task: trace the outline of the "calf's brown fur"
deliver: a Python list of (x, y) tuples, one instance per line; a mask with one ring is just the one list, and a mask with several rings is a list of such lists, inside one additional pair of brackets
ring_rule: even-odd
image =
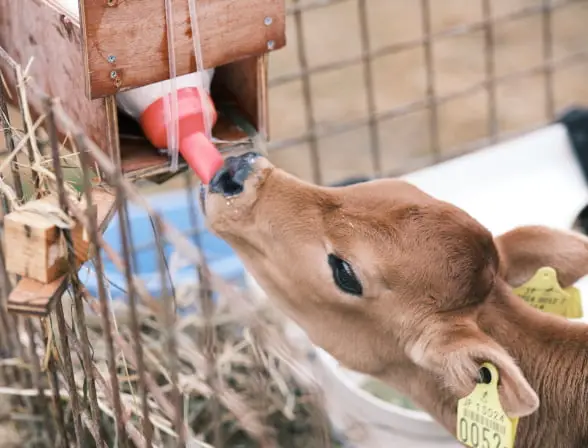
[[(307, 332), (312, 341), (350, 368), (380, 378), (416, 402), (455, 435), (457, 400), (472, 392), (481, 362), (494, 362), (500, 374), (499, 394), (507, 415), (521, 417), (517, 435), (516, 448), (562, 447), (577, 448), (588, 446), (588, 326), (537, 311), (513, 294), (512, 287), (526, 282), (542, 265), (554, 267), (564, 288), (588, 272), (588, 239), (580, 235), (541, 227), (523, 227), (495, 238), (463, 210), (429, 196), (410, 184), (397, 180), (380, 180), (339, 188), (320, 187), (300, 181), (259, 157), (242, 193), (228, 201), (221, 195), (207, 192), (204, 203), (209, 227), (232, 246), (267, 293)], [(349, 262), (364, 288), (361, 297), (347, 294), (336, 287), (326, 256), (332, 253)]]

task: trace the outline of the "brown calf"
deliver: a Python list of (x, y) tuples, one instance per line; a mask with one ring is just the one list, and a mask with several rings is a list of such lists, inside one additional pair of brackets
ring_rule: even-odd
[(339, 188), (318, 187), (301, 181), (270, 164), (266, 159), (249, 154), (229, 160), (201, 197), (210, 228), (231, 245), (266, 292), (306, 331), (314, 343), (329, 352), (346, 367), (380, 378), (416, 402), (455, 435), (457, 400), (472, 392), (481, 362), (490, 361), (500, 370), (499, 395), (507, 415), (521, 417), (517, 434), (516, 448), (588, 447), (588, 326), (538, 311), (513, 294), (512, 287), (524, 283), (542, 266), (554, 267), (564, 288), (588, 273), (588, 240), (582, 235), (539, 227), (524, 227), (495, 238), (464, 211), (430, 196), (410, 184), (397, 180), (380, 180)]

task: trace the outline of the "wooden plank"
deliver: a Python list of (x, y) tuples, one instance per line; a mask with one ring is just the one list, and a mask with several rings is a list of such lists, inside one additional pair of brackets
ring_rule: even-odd
[[(7, 303), (7, 309), (11, 312), (28, 315), (41, 316), (45, 316), (51, 311), (52, 303), (55, 298), (60, 296), (65, 292), (67, 285), (67, 276), (63, 276), (50, 283), (45, 284), (32, 279), (23, 277), (9, 295)], [(97, 210), (97, 221), (100, 231), (104, 231), (114, 213), (115, 207), (115, 197), (112, 193), (100, 188), (95, 188), (92, 192), (93, 204)]]
[[(81, 0), (81, 10), (84, 45), (89, 80), (88, 93), (91, 99), (113, 94), (122, 89), (142, 86), (169, 78), (165, 5), (164, 0)], [(204, 68), (217, 67), (238, 60), (268, 52), (268, 42), (273, 42), (270, 49), (279, 49), (285, 45), (285, 0), (197, 0)], [(188, 0), (173, 0), (176, 62), (177, 74), (181, 75), (196, 71)]]
[(259, 130), (258, 115), (258, 108), (264, 105), (258, 104), (259, 94), (258, 89), (262, 88), (262, 97), (266, 102), (265, 90), (267, 86), (259, 86), (258, 83), (258, 57), (252, 57), (217, 68), (212, 87), (212, 95), (216, 102), (229, 101), (233, 101), (237, 103), (245, 118)]
[[(78, 20), (62, 7), (57, 4), (57, 0), (0, 0), (0, 46), (19, 64), (24, 68), (33, 57), (29, 73), (39, 87), (48, 94), (59, 98), (65, 111), (80, 126), (84, 132), (102, 148), (107, 148), (106, 115), (103, 100), (90, 101), (86, 96), (84, 60), (82, 55), (81, 32)], [(12, 94), (11, 102), (17, 105), (16, 92), (16, 79), (14, 70), (0, 58), (0, 68)], [(28, 100), (34, 120), (43, 113), (43, 105), (41, 99), (29, 88)]]

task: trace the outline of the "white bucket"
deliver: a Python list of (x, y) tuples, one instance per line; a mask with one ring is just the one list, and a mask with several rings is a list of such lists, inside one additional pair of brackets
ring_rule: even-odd
[(362, 385), (369, 377), (344, 368), (325, 351), (316, 349), (320, 366), (316, 371), (321, 380), (331, 421), (337, 430), (346, 437), (350, 446), (365, 448), (429, 448), (438, 447), (457, 448), (462, 446), (443, 428), (425, 412), (407, 409), (384, 401), (363, 390)]
[[(346, 447), (369, 448), (431, 448), (438, 447), (457, 448), (461, 447), (449, 433), (432, 419), (427, 413), (408, 409), (383, 401), (362, 389), (362, 385), (369, 377), (341, 367), (338, 362), (323, 350), (310, 344), (301, 329), (290, 321), (286, 331), (292, 342), (307, 347), (315, 354), (312, 369), (323, 391), (329, 417), (337, 433), (347, 441)], [(267, 296), (252, 276), (245, 272), (245, 285), (255, 300), (264, 301)]]

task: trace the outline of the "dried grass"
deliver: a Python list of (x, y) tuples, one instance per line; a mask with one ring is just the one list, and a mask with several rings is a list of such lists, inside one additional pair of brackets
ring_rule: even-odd
[[(198, 284), (175, 286), (175, 306), (183, 310), (172, 324), (175, 330), (179, 366), (177, 385), (182, 396), (187, 440), (190, 447), (252, 447), (316, 448), (336, 446), (320, 398), (320, 390), (304, 365), (305, 353), (290, 343), (283, 333), (284, 322), (266, 306), (248, 299), (243, 292), (216, 278), (218, 297), (214, 306), (206, 308), (203, 292)], [(152, 303), (142, 295), (138, 310), (141, 341), (134, 341), (129, 323), (129, 306), (123, 302), (110, 300), (117, 375), (129, 438), (125, 443), (137, 446), (142, 434), (141, 386), (133, 347), (138, 343), (142, 346), (149, 385), (148, 403), (156, 446), (175, 446), (178, 428), (174, 426), (173, 377), (168, 350), (169, 324), (160, 310), (163, 302)], [(26, 105), (23, 118), (29, 133), (11, 127), (16, 149), (0, 163), (0, 193), (11, 209), (26, 207), (27, 201), (40, 192), (31, 187), (36, 176), (43, 195), (56, 192), (56, 184), (46, 139), (43, 135), (44, 115), (33, 123)], [(108, 356), (98, 300), (88, 295), (86, 289), (77, 289), (85, 295), (86, 321), (100, 413), (100, 429), (109, 447), (119, 446), (121, 442), (114, 419), (112, 392), (107, 362)], [(61, 298), (66, 312), (67, 329), (77, 391), (82, 400), (83, 422), (89, 423), (88, 366), (82, 366), (82, 339), (70, 296)], [(64, 354), (53, 312), (48, 320), (38, 322), (37, 331), (49, 339), (35, 347), (44, 371), (51, 361), (60, 366), (63, 374)], [(62, 141), (60, 156), (61, 165), (80, 177), (78, 154)], [(59, 375), (60, 396), (65, 408), (67, 430), (73, 440), (72, 405), (64, 376)], [(34, 397), (38, 390), (22, 383), (0, 388), (0, 396)], [(28, 442), (35, 446), (39, 443), (39, 417), (28, 408), (27, 419), (37, 424), (37, 431), (28, 434)], [(3, 359), (0, 369), (17, 367), (27, 373), (31, 366), (17, 358)], [(29, 189), (24, 198), (19, 198), (15, 192), (15, 169)], [(65, 189), (70, 201), (79, 201), (79, 186), (66, 179)], [(26, 99), (26, 70), (19, 75), (19, 96)], [(60, 216), (61, 210), (33, 210), (39, 213), (54, 213), (61, 221), (61, 227), (67, 228), (68, 216)], [(91, 431), (87, 430), (82, 446), (94, 446)], [(26, 350), (30, 341), (22, 332), (20, 342)], [(42, 385), (49, 397), (48, 381), (45, 376)]]
[[(178, 316), (176, 333), (180, 365), (179, 384), (184, 403), (184, 415), (190, 430), (189, 440), (204, 442), (214, 446), (306, 448), (332, 446), (329, 426), (320, 401), (320, 393), (302, 362), (305, 355), (285, 338), (283, 322), (265, 306), (241, 303), (241, 310), (235, 310), (234, 302), (243, 298), (221, 296), (211, 320), (215, 337), (212, 350), (214, 365), (211, 371), (207, 365), (207, 354), (204, 347), (208, 324), (199, 309), (198, 285), (183, 285), (176, 288), (178, 301), (194, 311)], [(147, 370), (157, 383), (164, 397), (171, 403), (171, 375), (167, 366), (164, 321), (147, 307), (140, 307), (141, 342), (145, 356)], [(140, 430), (141, 407), (137, 372), (133, 360), (129, 359), (119, 350), (116, 357), (122, 400), (131, 414), (130, 418)], [(167, 445), (177, 436), (172, 427), (173, 415), (159, 402), (150, 396), (150, 418), (162, 447)], [(92, 346), (93, 359), (99, 371), (107, 380), (106, 349), (101, 329), (90, 313), (88, 321), (88, 331)], [(117, 335), (131, 346), (132, 338), (129, 328), (119, 323), (127, 319), (128, 307), (120, 302), (116, 305)], [(84, 384), (84, 374), (78, 359), (74, 359), (78, 386)], [(98, 396), (103, 413), (114, 414), (100, 390)], [(111, 419), (110, 424), (104, 426), (110, 438), (109, 446), (114, 446), (114, 426)]]

